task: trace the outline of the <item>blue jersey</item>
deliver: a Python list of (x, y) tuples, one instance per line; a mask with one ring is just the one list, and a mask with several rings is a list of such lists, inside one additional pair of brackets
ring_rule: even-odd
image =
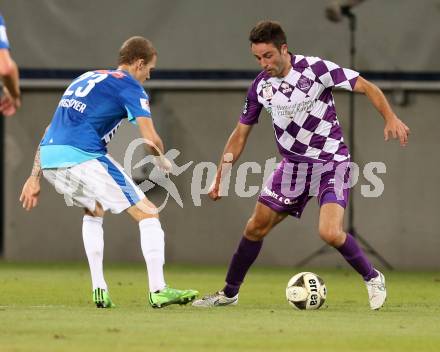
[(0, 49), (9, 49), (9, 44), (7, 36), (6, 28), (4, 19), (2, 15), (0, 13)]
[(148, 95), (140, 84), (128, 72), (119, 70), (102, 70), (86, 72), (71, 83), (62, 96), (49, 127), (41, 143), (40, 149), (41, 165), (42, 169), (69, 167), (104, 155), (108, 152), (106, 146), (114, 134), (125, 118), (134, 123), (137, 117), (151, 118)]

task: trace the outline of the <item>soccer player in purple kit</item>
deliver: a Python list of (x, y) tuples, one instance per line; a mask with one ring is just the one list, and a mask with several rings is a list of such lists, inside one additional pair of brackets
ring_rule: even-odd
[[(291, 54), (288, 50), (286, 36), (279, 23), (271, 21), (261, 21), (250, 32), (251, 51), (263, 70), (253, 82), (248, 91), (245, 106), (238, 123), (226, 144), (209, 197), (214, 200), (220, 199), (222, 172), (224, 160), (236, 162), (243, 150), (253, 125), (258, 122), (259, 115), (263, 107), (271, 114), (278, 149), (283, 159), (269, 178), (261, 193), (253, 213), (244, 230), (244, 234), (230, 263), (224, 288), (193, 302), (195, 307), (211, 307), (237, 304), (240, 287), (248, 270), (259, 254), (265, 237), (271, 229), (289, 215), (299, 218), (307, 203), (315, 195), (320, 205), (319, 224), (319, 234), (324, 241), (338, 250), (344, 258), (363, 278), (367, 287), (370, 307), (375, 310), (381, 308), (386, 298), (385, 277), (374, 268), (352, 235), (343, 231), (343, 218), (348, 199), (348, 191), (345, 187), (349, 179), (349, 151), (343, 140), (342, 133), (337, 117), (332, 92), (332, 88), (341, 88), (365, 94), (385, 120), (384, 136), (386, 141), (391, 136), (400, 140), (400, 145), (405, 146), (408, 141), (409, 128), (395, 115), (381, 90), (376, 86), (360, 76), (358, 72), (340, 67), (334, 63), (318, 58)], [(321, 176), (316, 185), (316, 175)]]

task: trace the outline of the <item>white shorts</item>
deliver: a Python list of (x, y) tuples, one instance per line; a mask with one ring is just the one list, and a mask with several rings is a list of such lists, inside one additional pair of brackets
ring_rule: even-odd
[(107, 155), (81, 163), (72, 167), (55, 169), (47, 169), (43, 170), (44, 177), (54, 186), (58, 193), (63, 194), (68, 206), (76, 205), (94, 211), (96, 202), (100, 203), (105, 211), (110, 209), (112, 213), (119, 213), (136, 204), (146, 197), (142, 191), (126, 173), (122, 167), (108, 154)]

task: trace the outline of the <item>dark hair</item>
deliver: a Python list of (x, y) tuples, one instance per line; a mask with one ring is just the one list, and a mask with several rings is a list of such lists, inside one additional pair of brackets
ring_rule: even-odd
[(273, 21), (269, 21), (267, 20), (258, 22), (255, 27), (251, 31), (249, 36), (249, 40), (252, 44), (263, 43), (272, 43), (280, 51), (282, 44), (287, 44), (286, 36), (279, 22)]
[(139, 59), (144, 59), (145, 63), (149, 63), (156, 54), (157, 56), (157, 51), (149, 40), (143, 37), (139, 36), (135, 36), (126, 40), (122, 45), (119, 51), (118, 65), (125, 64), (131, 64)]

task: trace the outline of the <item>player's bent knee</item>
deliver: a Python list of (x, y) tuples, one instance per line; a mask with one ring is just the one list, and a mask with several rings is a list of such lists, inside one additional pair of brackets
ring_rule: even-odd
[(330, 245), (335, 247), (339, 247), (343, 241), (344, 237), (344, 232), (338, 228), (328, 227), (320, 227), (319, 232), (320, 236), (324, 241)]
[(94, 217), (104, 217), (104, 213), (105, 213), (101, 205), (97, 202), (94, 210), (92, 212), (90, 209), (86, 208), (83, 210), (85, 210), (85, 214)]
[(146, 198), (144, 198), (144, 199), (138, 202), (134, 207), (147, 218), (150, 217), (159, 217), (159, 211), (155, 205), (150, 201)]

